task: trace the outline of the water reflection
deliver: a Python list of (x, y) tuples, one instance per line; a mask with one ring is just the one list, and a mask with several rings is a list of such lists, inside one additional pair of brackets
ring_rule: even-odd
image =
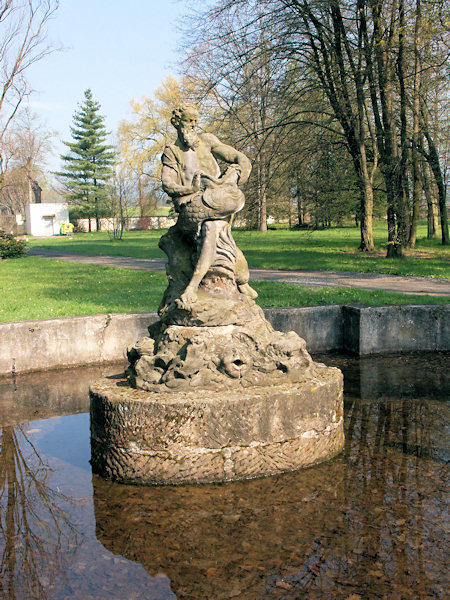
[(388, 386), (382, 400), (379, 395), (383, 380), (366, 391), (377, 399), (346, 395), (346, 444), (344, 453), (337, 460), (302, 472), (259, 481), (181, 488), (140, 488), (110, 483), (94, 475), (94, 500), (97, 538), (110, 550), (142, 564), (151, 575), (162, 572), (168, 576), (178, 599), (215, 599), (347, 598), (353, 593), (355, 598), (444, 598), (445, 590), (442, 583), (447, 564), (445, 531), (447, 477), (445, 433), (449, 415), (448, 406), (433, 399), (415, 398), (410, 386), (406, 398), (393, 397)]
[(119, 372), (124, 366), (123, 362), (108, 365), (83, 367), (56, 371), (37, 372), (11, 376), (0, 377), (0, 426), (13, 425), (26, 421), (85, 412), (89, 412), (89, 384), (104, 376)]
[[(364, 359), (318, 357), (344, 370), (346, 443), (344, 452), (335, 460), (304, 471), (270, 479), (215, 485), (155, 488), (134, 487), (111, 483), (91, 474), (89, 463), (89, 415), (81, 414), (23, 424), (25, 414), (54, 415), (87, 410), (87, 381), (79, 370), (18, 378), (16, 391), (0, 380), (0, 392), (7, 390), (0, 402), (0, 416), (3, 420), (0, 457), (0, 595), (8, 599), (85, 600), (221, 600), (227, 598), (246, 600), (342, 599), (348, 600), (445, 598), (448, 537), (445, 529), (448, 496), (448, 439), (450, 374), (448, 354)], [(55, 387), (46, 406), (44, 386)], [(41, 391), (33, 404), (33, 393), (41, 385)], [(88, 374), (91, 379), (101, 375), (96, 369)]]
[(42, 458), (27, 434), (28, 424), (4, 427), (0, 432), (1, 447), (0, 454), (0, 589), (4, 598), (12, 599), (33, 598), (47, 598), (53, 579), (62, 575), (81, 542), (81, 537), (71, 522), (69, 517), (72, 501), (57, 489), (53, 489), (48, 482), (51, 470), (49, 466)]

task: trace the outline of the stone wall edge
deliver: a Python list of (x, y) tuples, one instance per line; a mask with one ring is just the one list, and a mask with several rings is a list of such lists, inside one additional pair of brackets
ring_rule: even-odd
[[(265, 309), (265, 315), (275, 328), (284, 331), (294, 331), (306, 340), (308, 350), (312, 352), (345, 350), (360, 355), (417, 351), (450, 351), (450, 305), (409, 305), (376, 307), (329, 305), (315, 307), (271, 308)], [(94, 315), (42, 320), (0, 323), (0, 375), (117, 361), (125, 358), (126, 347), (147, 334), (147, 327), (158, 319), (155, 312)]]

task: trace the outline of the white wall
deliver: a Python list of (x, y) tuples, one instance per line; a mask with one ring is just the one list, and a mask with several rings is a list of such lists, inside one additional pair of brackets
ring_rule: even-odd
[(65, 203), (41, 203), (37, 204), (30, 204), (26, 206), (26, 233), (35, 236), (46, 236), (59, 235), (61, 223), (69, 221), (68, 205)]

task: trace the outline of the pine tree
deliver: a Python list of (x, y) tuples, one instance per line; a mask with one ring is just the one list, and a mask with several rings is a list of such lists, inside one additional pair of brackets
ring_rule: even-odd
[(90, 89), (84, 92), (85, 99), (73, 116), (73, 125), (71, 130), (73, 142), (64, 142), (71, 152), (60, 157), (64, 163), (63, 171), (57, 173), (66, 187), (65, 197), (73, 204), (81, 208), (80, 212), (83, 216), (96, 218), (97, 230), (99, 230), (99, 220), (101, 216), (105, 216), (107, 201), (109, 195), (108, 182), (113, 173), (112, 166), (115, 160), (115, 154), (112, 146), (104, 143), (108, 134), (104, 125), (104, 117), (98, 114), (101, 105), (93, 99), (92, 93)]

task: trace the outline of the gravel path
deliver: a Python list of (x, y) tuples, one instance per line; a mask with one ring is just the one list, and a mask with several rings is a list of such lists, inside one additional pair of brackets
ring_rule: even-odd
[[(255, 281), (273, 281), (310, 286), (334, 286), (378, 290), (411, 294), (442, 296), (450, 296), (450, 279), (436, 279), (424, 277), (409, 277), (371, 273), (361, 273), (341, 271), (284, 270), (251, 268), (250, 271), (251, 279)], [(150, 259), (114, 256), (87, 255), (35, 247), (30, 249), (29, 255), (88, 264), (94, 264), (148, 271), (165, 271), (166, 259)]]

